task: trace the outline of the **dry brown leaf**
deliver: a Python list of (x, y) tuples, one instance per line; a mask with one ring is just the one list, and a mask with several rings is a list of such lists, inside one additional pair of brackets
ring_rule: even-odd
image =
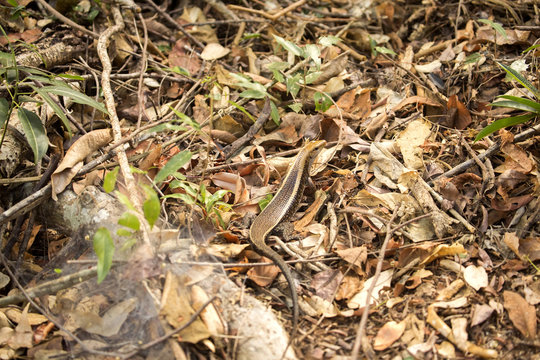
[(230, 53), (230, 49), (228, 49), (224, 47), (218, 43), (209, 43), (209, 44), (205, 46), (205, 47), (201, 53), (201, 58), (207, 61), (210, 61), (219, 59), (223, 57), (224, 57)]
[(526, 205), (535, 198), (531, 195), (524, 195), (522, 196), (518, 196), (505, 199), (497, 198), (493, 198), (491, 201), (491, 205), (494, 210), (503, 211), (511, 211), (516, 210)]
[(537, 335), (537, 331), (536, 312), (535, 307), (527, 303), (525, 299), (517, 293), (510, 291), (504, 291), (503, 295), (504, 301), (504, 307), (508, 312), (509, 317), (513, 324), (523, 335), (529, 339), (534, 339)]
[[(201, 312), (200, 316), (203, 321), (211, 334), (214, 336), (218, 335), (222, 335), (226, 333), (225, 328), (226, 326), (223, 322), (215, 306), (211, 303)], [(208, 295), (201, 287), (197, 285), (193, 285), (191, 289), (191, 296), (193, 303), (193, 308), (197, 310), (201, 308), (209, 299)]]
[(135, 308), (137, 304), (137, 298), (129, 298), (113, 306), (101, 316), (100, 316), (93, 312), (73, 311), (73, 317), (79, 327), (90, 333), (109, 337), (117, 334), (129, 315)]
[(420, 169), (424, 167), (423, 152), (421, 146), (431, 134), (431, 124), (422, 120), (415, 120), (408, 124), (405, 130), (400, 133), (397, 143), (403, 156), (404, 164), (407, 168), (414, 169)]
[[(188, 293), (179, 276), (169, 272), (167, 274), (161, 300), (161, 304), (160, 315), (164, 317), (173, 328), (176, 328), (187, 322), (195, 312), (190, 303)], [(209, 337), (210, 333), (199, 317), (192, 323), (178, 334), (178, 340), (192, 343), (196, 343)]]
[(458, 99), (457, 95), (450, 96), (447, 104), (447, 108), (449, 112), (450, 122), (449, 124), (459, 130), (463, 130), (472, 122), (472, 118), (469, 111), (462, 102)]
[(481, 288), (488, 286), (488, 276), (485, 269), (481, 266), (469, 265), (465, 269), (463, 274), (464, 278), (468, 285), (469, 285), (477, 291)]
[(484, 304), (475, 304), (473, 308), (472, 314), (471, 317), (471, 327), (474, 326), (478, 325), (482, 323), (490, 317), (494, 310), (491, 306)]
[(364, 246), (359, 246), (361, 247), (350, 248), (336, 251), (337, 255), (349, 263), (357, 267), (361, 270), (363, 265), (367, 259), (367, 248)]
[(379, 351), (387, 349), (390, 346), (402, 336), (405, 330), (406, 321), (402, 321), (398, 323), (394, 321), (390, 321), (381, 327), (374, 338), (373, 347), (375, 350)]
[[(278, 267), (274, 265), (270, 266), (258, 266), (250, 268), (247, 273), (248, 278), (254, 282), (261, 287), (265, 287), (271, 284), (275, 278), (276, 278), (280, 271)], [(261, 257), (260, 262), (268, 263), (273, 265), (273, 261), (265, 257)]]
[(343, 274), (338, 270), (329, 269), (329, 270), (322, 271), (316, 274), (310, 284), (313, 289), (315, 289), (316, 295), (327, 301), (332, 302), (336, 293), (336, 290), (340, 284), (343, 278)]
[[(361, 308), (365, 307), (368, 303), (368, 291), (372, 283), (376, 280), (374, 276), (365, 281), (363, 289), (355, 295), (348, 302), (348, 307), (353, 309), (357, 308)], [(379, 293), (382, 289), (386, 287), (390, 287), (393, 273), (394, 272), (393, 268), (380, 273), (380, 275), (377, 280), (377, 282), (373, 289), (369, 303), (376, 302), (379, 298)]]
[(28, 320), (28, 311), (30, 304), (27, 304), (21, 314), (18, 325), (16, 327), (14, 332), (11, 337), (7, 342), (9, 346), (13, 349), (26, 348), (31, 348), (33, 345), (33, 335), (31, 326)]
[(226, 172), (223, 172), (215, 174), (211, 177), (212, 182), (217, 186), (223, 189), (228, 190), (234, 193), (235, 196), (233, 204), (237, 204), (247, 202), (249, 199), (249, 193), (245, 179), (237, 174), (230, 173)]
[(51, 177), (52, 193), (52, 197), (56, 202), (57, 198), (57, 195), (65, 189), (69, 184), (78, 171), (83, 165), (84, 159), (99, 149), (111, 143), (113, 138), (110, 128), (92, 131), (84, 135), (74, 142), (67, 152), (65, 156)]

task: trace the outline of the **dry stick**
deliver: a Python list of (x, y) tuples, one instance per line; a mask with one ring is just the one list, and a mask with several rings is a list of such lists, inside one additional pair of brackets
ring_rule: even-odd
[[(439, 177), (450, 177), (460, 173), (464, 171), (470, 167), (475, 163), (476, 159), (473, 158), (463, 162), (450, 170), (436, 177), (435, 179)], [(540, 124), (539, 124), (520, 133), (514, 137), (514, 142), (518, 142), (523, 141), (534, 135), (540, 131)], [(487, 157), (490, 156), (500, 149), (500, 143), (498, 142), (491, 146), (484, 152), (477, 155), (478, 160), (482, 160)], [(431, 179), (430, 183), (433, 181)]]
[(29, 297), (32, 298), (40, 297), (44, 295), (52, 294), (75, 285), (83, 282), (91, 278), (96, 276), (97, 266), (87, 269), (50, 281), (41, 284), (24, 291), (27, 293), (18, 293), (0, 298), (0, 307), (4, 307), (10, 305), (17, 304), (23, 301)]
[(386, 227), (387, 233), (385, 239), (381, 248), (375, 274), (374, 274), (372, 283), (366, 295), (367, 302), (359, 325), (357, 330), (357, 334), (351, 355), (351, 360), (355, 360), (358, 359), (358, 355), (363, 339), (371, 302), (372, 293), (376, 285), (381, 272), (387, 246), (392, 235), (400, 228), (424, 218), (432, 216), (429, 214), (425, 214), (412, 219), (399, 225), (394, 228), (390, 228), (398, 213), (399, 207), (395, 207), (391, 218), (388, 222)]
[(199, 48), (204, 49), (205, 45), (198, 40), (186, 31), (183, 26), (182, 26), (177, 22), (168, 14), (164, 11), (156, 4), (151, 0), (144, 0), (152, 7), (168, 22), (178, 30), (191, 41), (196, 44)]
[(271, 111), (270, 101), (267, 96), (265, 103), (261, 112), (259, 116), (255, 122), (244, 135), (226, 147), (223, 151), (226, 159), (237, 152), (241, 148), (247, 143), (250, 142), (263, 126), (265, 122), (269, 119)]
[[(122, 136), (119, 119), (116, 110), (113, 92), (110, 83), (110, 75), (112, 71), (112, 65), (107, 50), (107, 45), (109, 40), (112, 35), (124, 29), (124, 22), (121, 13), (118, 7), (114, 6), (111, 10), (113, 15), (115, 25), (105, 30), (98, 40), (97, 51), (103, 68), (102, 77), (102, 86), (105, 104), (109, 113), (113, 132), (114, 143), (122, 140)], [(140, 198), (136, 195), (138, 194), (136, 182), (130, 169), (126, 153), (121, 146), (117, 152), (118, 162), (123, 175), (126, 187), (128, 190), (130, 200), (137, 210), (136, 215), (143, 226), (141, 233), (144, 243), (150, 244), (148, 224), (144, 218)]]
[(99, 35), (79, 25), (68, 18), (64, 16), (55, 9), (44, 0), (37, 0), (40, 4), (48, 10), (51, 14), (64, 23), (98, 40), (99, 36)]
[[(138, 13), (138, 17), (143, 29), (143, 37), (144, 41), (141, 48), (142, 48), (141, 69), (139, 78), (138, 91), (138, 111), (139, 113), (137, 121), (137, 128), (140, 128), (143, 114), (146, 115), (146, 110), (144, 106), (143, 87), (143, 78), (146, 71), (148, 67), (147, 57), (148, 37), (148, 33), (146, 23), (141, 13)], [(137, 26), (135, 26), (135, 31), (137, 31)], [(139, 47), (140, 45), (140, 39), (139, 41)], [(148, 116), (145, 117), (149, 118)]]

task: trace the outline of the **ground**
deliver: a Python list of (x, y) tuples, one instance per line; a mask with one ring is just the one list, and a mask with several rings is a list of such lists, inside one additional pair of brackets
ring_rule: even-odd
[[(0, 175), (0, 237), (2, 241), (2, 284), (0, 340), (2, 358), (55, 356), (145, 358), (243, 358), (242, 333), (213, 282), (201, 283), (222, 264), (221, 282), (230, 281), (277, 313), (287, 332), (291, 332), (291, 298), (280, 270), (255, 252), (248, 242), (250, 222), (289, 178), (294, 157), (315, 140), (327, 142), (311, 163), (304, 193), (283, 190), (300, 201), (288, 233), (275, 232), (265, 240), (290, 264), (300, 302), (299, 331), (293, 344), (297, 357), (313, 359), (348, 358), (404, 359), (417, 358), (477, 358), (540, 359), (537, 325), (540, 312), (540, 227), (538, 118), (540, 111), (538, 65), (539, 11), (537, 1), (408, 1), (237, 1), (113, 2), (23, 0), (1, 2), (0, 75)], [(234, 306), (248, 306), (238, 299)]]

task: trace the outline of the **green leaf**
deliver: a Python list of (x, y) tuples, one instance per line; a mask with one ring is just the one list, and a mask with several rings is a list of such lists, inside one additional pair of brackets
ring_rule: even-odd
[(171, 123), (171, 122), (167, 122), (162, 124), (156, 125), (156, 126), (149, 129), (148, 132), (152, 133), (156, 133), (166, 131), (185, 131), (189, 130), (185, 127), (181, 125), (176, 125)]
[(507, 34), (504, 28), (498, 23), (493, 22), (492, 20), (486, 19), (479, 19), (478, 21), (485, 24), (490, 25), (495, 31), (501, 35), (506, 39), (508, 38)]
[(324, 36), (320, 38), (319, 37), (318, 43), (324, 47), (328, 47), (330, 46), (338, 43), (342, 41), (341, 40), (339, 37), (333, 36)]
[(121, 228), (117, 230), (116, 234), (119, 236), (126, 237), (130, 237), (134, 235), (132, 231), (129, 230), (124, 228)]
[(125, 211), (122, 215), (118, 221), (118, 224), (124, 226), (133, 230), (138, 231), (140, 228), (140, 223), (136, 215), (130, 212)]
[(286, 50), (299, 57), (304, 57), (304, 53), (300, 47), (299, 47), (295, 44), (279, 36), (275, 35), (273, 35), (276, 41)]
[(244, 33), (244, 37), (243, 35), (242, 40), (247, 40), (255, 38), (260, 38), (261, 36), (261, 34), (257, 33)]
[(529, 47), (523, 51), (522, 52), (523, 54), (535, 49), (539, 48), (540, 46), (540, 44), (535, 44), (537, 45), (533, 45)]
[(305, 79), (305, 83), (307, 84), (311, 84), (319, 78), (319, 77), (322, 73), (322, 71), (314, 71), (316, 72), (311, 72), (306, 75)]
[(504, 101), (498, 101), (494, 103), (491, 104), (491, 106), (504, 107), (530, 112), (537, 113), (538, 111), (537, 109), (521, 103), (513, 101), (506, 100)]
[(159, 217), (160, 211), (160, 203), (159, 199), (155, 190), (149, 186), (145, 185), (142, 187), (145, 191), (148, 199), (144, 201), (143, 205), (143, 209), (144, 215), (150, 226), (152, 228)]
[(540, 93), (536, 87), (535, 87), (526, 79), (518, 72), (509, 66), (507, 66), (501, 63), (497, 62), (497, 64), (501, 67), (509, 74), (511, 78), (515, 79), (517, 81), (530, 91), (532, 92), (536, 99), (540, 98)]
[(19, 108), (17, 115), (20, 121), (26, 138), (34, 154), (34, 158), (36, 165), (41, 160), (47, 151), (48, 147), (48, 140), (45, 128), (40, 119), (36, 114), (24, 108)]
[(41, 97), (51, 108), (55, 114), (59, 117), (67, 130), (71, 139), (72, 134), (71, 127), (70, 123), (66, 115), (59, 105), (53, 100), (47, 92), (43, 91), (43, 89), (33, 85), (30, 85)]
[(207, 200), (206, 202), (208, 206), (208, 210), (210, 209), (220, 200), (230, 191), (227, 190), (218, 190), (206, 198), (208, 199)]
[(236, 108), (246, 115), (253, 123), (257, 120), (242, 106), (233, 101), (229, 100), (228, 103)]
[(199, 130), (200, 130), (200, 124), (199, 124), (191, 119), (191, 118), (183, 113), (180, 112), (176, 109), (170, 106), (169, 107), (175, 114), (178, 118), (178, 119), (181, 123), (189, 125), (193, 127), (194, 129)]
[(251, 99), (262, 99), (266, 97), (268, 95), (265, 90), (265, 92), (261, 92), (257, 90), (253, 90), (249, 89), (251, 90), (246, 90), (239, 94), (240, 97)]
[(180, 74), (178, 75), (183, 75), (189, 77), (191, 76), (190, 71), (185, 68), (179, 66), (175, 66), (171, 68), (167, 68), (164, 70), (167, 70), (173, 73)]
[(280, 116), (279, 111), (277, 107), (273, 101), (271, 101), (270, 104), (271, 110), (271, 114), (270, 114), (272, 119), (277, 126), (279, 126), (281, 122), (280, 120)]
[(164, 196), (163, 198), (168, 198), (179, 199), (188, 205), (194, 205), (196, 202), (194, 198), (189, 195), (181, 193), (172, 193), (174, 194), (169, 194)]
[(193, 154), (189, 150), (185, 150), (173, 156), (157, 174), (154, 179), (154, 183), (158, 184), (166, 179), (174, 173), (188, 162), (190, 161)]
[(540, 103), (526, 98), (524, 98), (508, 95), (502, 95), (497, 98), (502, 98), (510, 100), (515, 102), (520, 103), (536, 110), (536, 112), (540, 112)]
[(113, 240), (110, 233), (108, 229), (104, 227), (98, 229), (94, 235), (93, 240), (93, 247), (95, 252), (98, 259), (97, 268), (97, 273), (98, 277), (97, 281), (99, 285), (103, 280), (104, 280), (108, 273), (112, 265), (112, 262), (115, 249)]
[(312, 59), (318, 69), (320, 68), (321, 64), (320, 51), (317, 45), (313, 44), (309, 44), (305, 45), (304, 50), (307, 56)]
[(294, 97), (297, 95), (300, 89), (299, 81), (300, 81), (302, 74), (300, 74), (300, 73), (286, 79), (286, 83), (287, 91)]
[(301, 111), (302, 107), (303, 106), (301, 102), (297, 102), (290, 105), (289, 104), (289, 108), (293, 110), (295, 113), (299, 113)]
[(57, 75), (58, 77), (67, 79), (80, 81), (84, 81), (84, 78), (80, 76), (76, 75), (69, 74), (65, 73), (62, 73)]
[(315, 110), (318, 111), (324, 112), (330, 108), (332, 106), (333, 102), (330, 96), (325, 93), (317, 92), (316, 92), (313, 97), (315, 105)]
[(108, 114), (108, 113), (104, 105), (98, 102), (86, 95), (79, 91), (75, 90), (68, 86), (62, 86), (57, 85), (53, 86), (47, 86), (42, 88), (44, 91), (55, 94), (60, 96), (64, 96), (69, 98), (75, 102), (83, 105), (87, 105), (95, 108), (103, 113)]
[(265, 197), (258, 202), (259, 207), (261, 211), (270, 203), (273, 197), (272, 194), (267, 194)]
[(375, 51), (379, 53), (388, 54), (396, 56), (397, 54), (392, 50), (388, 48), (379, 46), (375, 46), (374, 49)]
[(111, 171), (107, 172), (104, 178), (103, 185), (103, 187), (106, 193), (109, 193), (114, 190), (116, 184), (118, 172), (119, 172), (119, 166), (117, 166)]
[(487, 136), (501, 129), (526, 122), (535, 117), (535, 114), (528, 114), (524, 115), (516, 116), (497, 120), (479, 132), (474, 141), (474, 142), (478, 141)]
[(481, 54), (477, 52), (476, 52), (474, 53), (473, 53), (467, 57), (465, 59), (463, 63), (466, 64), (470, 64), (475, 63), (481, 58)]
[(5, 124), (6, 123), (8, 119), (9, 109), (9, 104), (6, 98), (0, 98), (0, 129), (3, 129)]
[(282, 83), (285, 82), (285, 78), (281, 72), (289, 68), (290, 64), (287, 62), (273, 62), (269, 64), (268, 63), (267, 68), (268, 70), (272, 71), (274, 79), (277, 81)]
[(126, 208), (135, 212), (136, 210), (135, 208), (127, 196), (122, 193), (118, 191), (115, 191), (115, 194), (120, 202), (125, 206), (126, 206)]

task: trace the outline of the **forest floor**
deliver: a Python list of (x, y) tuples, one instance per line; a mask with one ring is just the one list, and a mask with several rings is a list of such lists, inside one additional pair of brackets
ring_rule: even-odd
[[(301, 310), (294, 351), (300, 359), (456, 359), (473, 358), (540, 359), (540, 229), (539, 62), (540, 8), (535, 0), (441, 1), (383, 0), (347, 1), (343, 0), (195, 1), (136, 2), (11, 0), (1, 1), (0, 74), (0, 212), (1, 263), (0, 358), (204, 358), (243, 359), (242, 334), (224, 312), (226, 299), (194, 285), (221, 264), (221, 274), (273, 310), (289, 334), (292, 330), (291, 298), (283, 275), (248, 245), (250, 221), (278, 190), (295, 155), (314, 139), (327, 141), (310, 168), (310, 179), (293, 219), (293, 240), (278, 246), (275, 235), (265, 239), (293, 269)], [(168, 238), (188, 238), (187, 254), (164, 249)], [(167, 266), (176, 262), (191, 268), (177, 273)], [(137, 283), (126, 294), (120, 290)]]

